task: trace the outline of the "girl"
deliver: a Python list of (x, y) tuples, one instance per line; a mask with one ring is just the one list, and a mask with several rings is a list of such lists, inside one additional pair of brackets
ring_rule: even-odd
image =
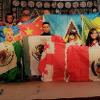
[(86, 42), (86, 46), (91, 46), (89, 47), (96, 46), (100, 46), (100, 38), (98, 33), (95, 28), (91, 28), (93, 29), (90, 29)]

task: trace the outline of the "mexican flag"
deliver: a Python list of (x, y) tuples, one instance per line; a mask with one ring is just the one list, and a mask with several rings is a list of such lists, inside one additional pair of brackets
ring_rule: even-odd
[(24, 67), (25, 75), (25, 79), (27, 77), (28, 78), (34, 76), (39, 76), (40, 74), (38, 70), (38, 65), (41, 58), (44, 47), (44, 44), (48, 41), (50, 41), (50, 36), (27, 36), (29, 37), (24, 37), (23, 40), (22, 44), (23, 42), (23, 59)]
[(78, 46), (70, 46), (67, 50), (67, 70), (69, 77), (69, 81), (100, 81), (100, 54), (99, 50), (100, 52), (100, 47), (94, 47)]
[[(26, 78), (28, 77), (32, 78), (30, 77), (36, 76), (43, 75), (42, 78), (44, 81), (55, 80), (64, 80), (64, 76), (65, 72), (64, 71), (65, 67), (64, 69), (65, 63), (65, 48), (66, 46), (63, 39), (59, 36), (31, 36), (27, 37), (24, 37), (23, 40), (23, 51), (24, 49), (23, 54), (24, 52), (23, 57), (25, 59), (23, 59), (25, 75), (24, 77)], [(44, 71), (46, 70), (46, 73), (48, 70), (48, 75), (46, 75)], [(54, 76), (52, 77), (51, 77), (52, 75)], [(54, 75), (52, 74), (54, 73)]]
[(1, 43), (0, 44), (0, 81), (10, 82), (15, 81), (20, 81), (21, 79), (21, 71), (22, 67), (21, 69), (22, 65), (21, 67), (21, 61), (20, 63), (21, 59), (21, 51), (22, 53), (21, 49), (22, 50), (21, 46), (19, 42), (11, 43), (7, 42), (3, 42)]

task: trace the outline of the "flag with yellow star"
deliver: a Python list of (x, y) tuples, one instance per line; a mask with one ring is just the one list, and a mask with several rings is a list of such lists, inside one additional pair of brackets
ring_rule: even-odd
[(38, 17), (31, 23), (19, 25), (21, 35), (23, 36), (21, 37), (27, 36), (36, 35), (40, 35), (42, 32), (42, 28), (43, 18), (44, 17), (40, 16)]

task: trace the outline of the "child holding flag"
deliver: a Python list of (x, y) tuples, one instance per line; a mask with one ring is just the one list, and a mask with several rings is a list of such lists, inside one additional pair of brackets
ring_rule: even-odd
[(95, 47), (100, 46), (100, 39), (99, 34), (95, 28), (91, 28), (93, 29), (90, 29), (86, 42), (86, 46), (92, 47), (95, 46)]

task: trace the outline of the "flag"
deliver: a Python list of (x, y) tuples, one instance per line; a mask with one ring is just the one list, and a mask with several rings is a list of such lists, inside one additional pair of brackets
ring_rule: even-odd
[(69, 77), (69, 81), (75, 81), (73, 82), (82, 81), (100, 81), (100, 54), (99, 50), (100, 52), (100, 47), (94, 47), (78, 46), (70, 46), (67, 50), (67, 70)]
[(21, 72), (22, 67), (21, 69), (22, 66), (21, 63), (21, 59), (22, 55), (21, 57), (22, 50), (21, 46), (18, 40), (17, 42), (13, 43), (13, 44), (9, 42), (4, 42), (0, 43), (0, 81), (8, 82), (21, 81), (22, 77), (21, 74), (22, 76)]
[(29, 37), (24, 37), (23, 40), (23, 54), (24, 58), (23, 56), (24, 60), (23, 58), (24, 67), (25, 69), (24, 68), (25, 72), (25, 77), (39, 76), (40, 74), (38, 70), (38, 65), (41, 58), (44, 47), (45, 42), (50, 41), (50, 36), (27, 36)]
[(57, 36), (52, 36), (50, 41), (48, 42), (47, 43), (44, 48), (44, 53), (43, 51), (42, 57), (39, 64), (39, 69), (41, 76), (42, 74), (42, 79), (44, 82), (49, 81), (53, 81), (64, 80), (65, 78), (65, 63), (66, 65), (65, 60), (65, 48), (66, 46), (63, 39), (61, 37)]
[[(81, 35), (81, 31), (82, 29), (81, 24), (81, 20), (80, 15), (44, 15), (44, 21), (49, 22), (51, 27), (51, 33), (53, 34), (62, 36), (63, 38), (68, 34), (70, 26), (70, 23), (73, 23), (71, 24), (72, 28), (76, 29), (76, 30), (80, 37)], [(72, 26), (73, 25), (75, 26)]]
[(36, 18), (32, 23), (24, 24), (18, 26), (20, 30), (20, 34), (21, 32), (22, 37), (25, 36), (36, 35), (40, 35), (42, 32), (42, 24), (43, 18), (44, 17), (40, 16)]
[(66, 42), (68, 38), (68, 33), (69, 35), (70, 31), (74, 29), (75, 30), (76, 30), (78, 38), (79, 38), (79, 40), (81, 39), (83, 43), (84, 43), (87, 37), (89, 29), (92, 28), (96, 28), (97, 25), (93, 22), (91, 21), (94, 20), (98, 15), (99, 17), (99, 13), (92, 13), (94, 14), (90, 13), (92, 14), (77, 15), (79, 14), (73, 15), (44, 15), (44, 19), (43, 21), (49, 22), (51, 27), (51, 33), (54, 35), (58, 35), (62, 36), (65, 41)]
[(90, 68), (89, 69), (89, 76), (90, 80), (95, 81), (100, 81), (100, 47), (90, 47), (89, 50), (89, 62), (90, 60), (89, 64)]
[[(56, 60), (56, 62), (62, 53), (64, 55), (63, 46), (65, 47), (64, 41), (61, 37), (57, 36), (31, 36), (27, 37), (24, 37), (23, 40), (23, 54), (24, 52), (23, 56), (24, 56), (23, 62), (24, 60), (23, 64), (24, 62), (25, 77), (28, 77), (37, 76), (41, 75), (41, 72), (40, 74), (41, 70), (45, 67), (41, 66), (42, 68), (39, 68), (39, 67), (41, 60), (46, 53), (46, 52), (51, 53), (51, 56), (56, 57), (55, 60)], [(58, 72), (60, 71), (61, 75), (62, 75), (64, 80), (64, 70), (63, 72), (64, 68), (62, 71), (61, 73), (60, 69), (62, 68), (58, 68), (59, 69)], [(63, 59), (57, 62), (65, 63), (61, 61), (65, 58), (63, 56)], [(58, 54), (59, 52), (59, 48), (61, 48), (60, 53), (61, 51), (61, 54)], [(55, 55), (57, 56), (53, 56), (54, 52), (55, 50)], [(56, 46), (54, 49), (54, 43), (56, 43), (55, 46)], [(63, 66), (63, 65), (59, 63), (60, 65), (60, 67)], [(48, 52), (46, 49), (49, 47)], [(52, 68), (49, 65), (47, 66), (50, 68)], [(57, 67), (58, 65), (59, 64), (55, 65)], [(54, 77), (58, 77), (58, 78), (60, 77), (56, 76)], [(46, 60), (45, 63), (46, 65)], [(65, 67), (61, 67), (63, 68)], [(40, 71), (38, 70), (40, 69)], [(61, 43), (58, 43), (59, 42)], [(58, 49), (55, 49), (56, 48)]]
[(92, 23), (94, 23), (98, 32), (100, 32), (100, 16), (97, 16), (96, 18), (92, 20)]
[(82, 18), (82, 38), (83, 42), (85, 42), (88, 36), (89, 30), (92, 28), (96, 28), (95, 24), (86, 16), (81, 16)]
[(56, 38), (58, 37), (51, 37), (51, 41), (51, 42), (46, 45), (39, 64), (39, 71), (42, 76), (42, 81), (46, 82), (49, 81), (56, 81), (60, 80), (72, 82), (81, 82), (96, 81), (100, 81), (100, 52), (100, 47), (94, 47), (80, 46), (76, 45), (67, 47), (65, 45), (62, 41), (60, 41), (56, 43), (55, 39), (54, 40), (54, 42), (52, 38)]
[(69, 81), (89, 81), (89, 51), (88, 47), (78, 46), (70, 46), (67, 50), (67, 70), (69, 74)]

